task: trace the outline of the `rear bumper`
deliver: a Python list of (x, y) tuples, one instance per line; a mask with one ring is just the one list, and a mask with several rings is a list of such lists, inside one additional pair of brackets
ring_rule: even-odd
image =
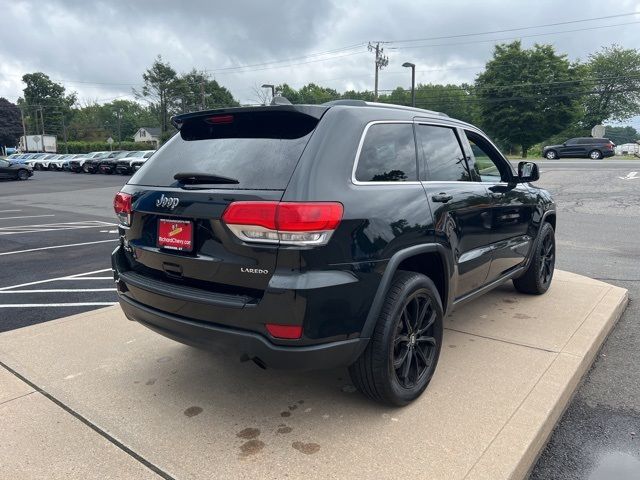
[(611, 150), (608, 151), (606, 150), (602, 152), (604, 158), (610, 157), (615, 155), (615, 151)]
[(153, 309), (120, 294), (120, 304), (127, 318), (134, 320), (162, 335), (182, 343), (208, 349), (218, 349), (227, 353), (254, 360), (268, 367), (282, 369), (309, 370), (340, 367), (352, 364), (364, 350), (367, 344), (367, 339), (358, 338), (315, 345), (297, 347), (275, 345), (259, 334), (186, 319)]
[[(354, 274), (343, 271), (315, 271), (297, 275), (286, 272), (272, 276), (269, 286), (261, 297), (217, 292), (165, 280), (161, 277), (152, 277), (131, 269), (123, 247), (119, 245), (112, 254), (112, 265), (122, 308), (129, 319), (137, 321), (161, 334), (183, 343), (232, 351), (237, 354), (259, 359), (266, 365), (277, 368), (307, 369), (319, 369), (350, 365), (357, 359), (368, 343), (368, 337), (362, 338), (361, 332), (375, 291), (370, 288), (370, 282), (362, 281)], [(266, 323), (303, 325), (303, 336), (298, 340), (273, 339), (267, 332)]]

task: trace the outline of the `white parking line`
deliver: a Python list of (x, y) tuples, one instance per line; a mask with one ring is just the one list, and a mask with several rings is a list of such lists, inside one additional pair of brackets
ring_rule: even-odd
[(8, 213), (17, 212), (21, 212), (22, 210), (15, 209), (13, 210), (0, 210), (0, 213)]
[(0, 291), (0, 295), (3, 294), (13, 294), (36, 293), (60, 293), (83, 292), (107, 292), (116, 291), (116, 288), (90, 288), (88, 289), (38, 289), (16, 290)]
[(72, 279), (76, 279), (85, 275), (91, 275), (113, 270), (110, 268), (106, 268), (99, 270), (93, 271), (77, 274), (60, 277), (50, 279), (42, 280), (9, 286), (4, 287), (0, 287), (0, 291), (4, 291), (22, 287), (34, 285), (56, 281), (61, 280)]
[(76, 303), (53, 303), (31, 304), (6, 304), (0, 305), (0, 308), (35, 308), (62, 307), (85, 306), (112, 306), (117, 304), (117, 302), (80, 302)]
[(0, 221), (1, 220), (18, 219), (31, 218), (52, 217), (56, 215), (55, 214), (46, 214), (42, 215), (24, 216), (4, 217), (0, 217)]
[(71, 244), (50, 246), (14, 251), (0, 253), (0, 256), (3, 256), (31, 252), (44, 250), (64, 248), (96, 244), (112, 242), (116, 242), (118, 240), (114, 238), (114, 239), (103, 240), (90, 242), (86, 242)]
[(93, 225), (81, 225), (59, 224), (34, 226), (4, 227), (0, 227), (0, 236), (27, 233), (35, 233), (53, 231), (60, 231), (81, 229), (94, 228), (102, 228), (107, 225), (111, 226), (116, 224), (103, 222), (99, 224)]
[(109, 276), (105, 276), (103, 277), (79, 277), (61, 278), (60, 280), (68, 281), (89, 280), (113, 280), (113, 277)]

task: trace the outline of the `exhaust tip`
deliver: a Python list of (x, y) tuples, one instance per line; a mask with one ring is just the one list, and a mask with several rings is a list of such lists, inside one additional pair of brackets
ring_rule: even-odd
[(252, 359), (255, 364), (259, 367), (264, 370), (268, 369), (267, 368), (266, 364), (260, 359), (257, 357), (253, 357)]

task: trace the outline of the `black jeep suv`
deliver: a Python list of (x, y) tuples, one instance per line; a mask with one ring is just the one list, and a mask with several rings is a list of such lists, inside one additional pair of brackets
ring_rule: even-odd
[(608, 139), (604, 138), (581, 137), (579, 138), (573, 138), (560, 145), (545, 146), (543, 149), (543, 156), (548, 159), (554, 159), (566, 157), (581, 158), (590, 158), (595, 160), (613, 156), (615, 152), (614, 148), (615, 144)]
[(443, 317), (456, 306), (511, 279), (518, 291), (542, 295), (554, 276), (556, 207), (548, 192), (528, 184), (538, 178), (537, 165), (521, 161), (517, 173), (484, 133), (473, 126), (427, 110), (357, 101), (340, 101), (322, 105), (283, 105), (221, 109), (176, 116), (172, 121), (180, 132), (153, 155), (116, 196), (113, 203), (119, 220), (120, 242), (111, 258), (121, 306), (127, 317), (177, 341), (199, 346), (226, 348), (262, 366), (305, 369), (348, 366), (354, 383), (367, 396), (387, 404), (405, 405), (420, 395), (433, 375), (442, 345)]

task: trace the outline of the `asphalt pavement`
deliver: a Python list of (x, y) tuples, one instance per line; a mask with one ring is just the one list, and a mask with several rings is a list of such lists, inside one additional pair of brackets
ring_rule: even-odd
[(0, 332), (22, 327), (114, 304), (117, 300), (110, 269), (110, 253), (116, 245), (117, 229), (111, 209), (112, 196), (126, 182), (127, 176), (81, 175), (59, 172), (36, 172), (33, 178), (25, 182), (3, 181), (0, 186)]
[(531, 480), (556, 479), (624, 480), (640, 478), (640, 267), (640, 161), (632, 160), (609, 161), (562, 160), (540, 162), (541, 178), (538, 184), (551, 191), (558, 205), (557, 237), (558, 245), (557, 267), (605, 281), (629, 290), (629, 306), (610, 335), (552, 436), (530, 476)]

